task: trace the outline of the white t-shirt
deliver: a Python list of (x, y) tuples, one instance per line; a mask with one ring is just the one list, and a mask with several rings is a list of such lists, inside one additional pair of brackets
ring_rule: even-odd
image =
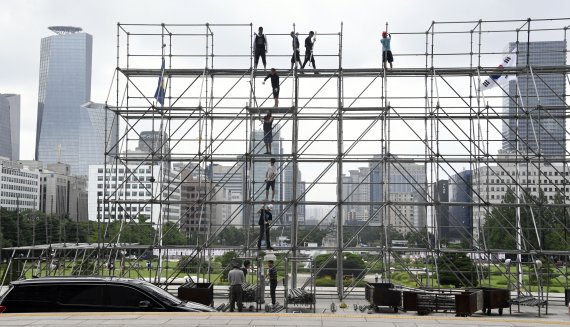
[(273, 181), (276, 179), (277, 175), (277, 169), (275, 166), (269, 165), (269, 166), (266, 172), (266, 180), (269, 181)]

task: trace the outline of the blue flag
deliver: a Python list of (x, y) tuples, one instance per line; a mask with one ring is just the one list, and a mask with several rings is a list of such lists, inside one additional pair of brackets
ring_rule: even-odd
[(165, 93), (166, 93), (164, 81), (165, 60), (163, 57), (162, 59), (161, 74), (160, 74), (156, 91), (155, 92), (154, 97), (161, 106), (164, 106)]

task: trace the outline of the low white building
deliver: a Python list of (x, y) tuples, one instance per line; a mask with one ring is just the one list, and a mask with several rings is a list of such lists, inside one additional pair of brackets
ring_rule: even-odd
[(38, 170), (33, 169), (29, 169), (20, 163), (6, 160), (0, 160), (0, 207), (10, 210), (38, 210), (40, 203), (39, 197), (40, 191), (40, 174)]
[[(89, 165), (88, 203), (89, 203), (89, 220), (97, 220), (98, 214), (103, 219), (132, 219), (136, 221), (142, 216), (150, 218), (155, 224), (161, 216), (163, 222), (178, 222), (180, 217), (180, 176), (174, 172), (161, 172), (160, 165), (138, 164), (117, 166)], [(162, 205), (154, 202), (162, 202)]]

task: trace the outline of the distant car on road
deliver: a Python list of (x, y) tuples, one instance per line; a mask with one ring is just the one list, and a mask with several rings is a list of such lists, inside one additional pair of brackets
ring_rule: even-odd
[(213, 308), (198, 303), (182, 301), (164, 290), (145, 281), (135, 279), (104, 277), (45, 277), (11, 282), (8, 290), (0, 299), (0, 313), (3, 308), (5, 313), (30, 312), (131, 312), (141, 311), (162, 312), (178, 311), (195, 312), (216, 312)]

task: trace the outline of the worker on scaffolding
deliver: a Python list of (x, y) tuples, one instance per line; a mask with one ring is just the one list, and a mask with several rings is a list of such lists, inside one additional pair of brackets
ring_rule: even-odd
[(265, 146), (266, 150), (265, 154), (271, 154), (272, 152), (272, 138), (273, 118), (271, 113), (272, 112), (268, 110), (266, 114), (261, 121), (263, 125), (263, 132), (264, 134), (263, 139)]
[(296, 34), (293, 32), (291, 32), (292, 42), (293, 54), (291, 58), (291, 68), (292, 70), (294, 66), (294, 64), (297, 68), (296, 63), (298, 63), (300, 67), (302, 65), (300, 57), (300, 43), (298, 37), (298, 33)]
[(260, 227), (260, 232), (258, 240), (258, 250), (261, 250), (261, 244), (264, 237), (266, 242), (266, 247), (269, 251), (274, 249), (271, 247), (270, 238), (270, 223), (272, 220), (272, 214), (271, 212), (273, 207), (272, 203), (268, 205), (263, 205), (258, 212), (260, 213), (260, 217), (258, 223)]
[(256, 70), (258, 65), (259, 59), (260, 56), (261, 58), (263, 63), (264, 69), (265, 72), (266, 68), (266, 54), (268, 51), (268, 45), (266, 37), (263, 33), (263, 27), (259, 27), (258, 32), (258, 34), (255, 34), (254, 45), (254, 69)]
[(381, 43), (382, 45), (382, 56), (383, 68), (386, 69), (386, 62), (388, 62), (391, 70), (393, 67), (393, 56), (391, 50), (390, 44), (391, 40), (391, 34), (383, 30), (382, 35)]
[(274, 107), (278, 107), (279, 101), (279, 93), (280, 89), (279, 76), (278, 76), (275, 68), (271, 68), (271, 69), (270, 73), (266, 76), (262, 84), (265, 84), (266, 79), (271, 79), (272, 92), (274, 100)]
[(314, 69), (316, 69), (316, 66), (314, 58), (313, 50), (314, 44), (316, 41), (316, 37), (314, 32), (310, 31), (308, 36), (305, 40), (305, 59), (303, 64), (302, 66), (303, 70), (305, 66), (310, 61)]
[(272, 190), (272, 202), (274, 201), (275, 193), (275, 180), (277, 176), (277, 169), (275, 165), (276, 161), (274, 157), (270, 159), (270, 164), (267, 169), (265, 177), (266, 187), (265, 197), (265, 201), (268, 201), (268, 196), (270, 187)]

